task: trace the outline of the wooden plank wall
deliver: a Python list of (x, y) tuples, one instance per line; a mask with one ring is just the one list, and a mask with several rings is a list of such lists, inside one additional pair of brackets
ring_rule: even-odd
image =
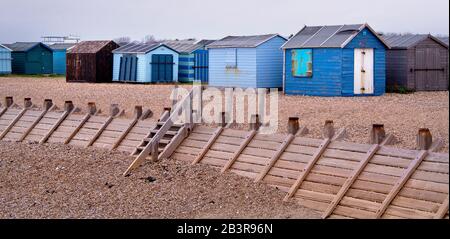
[[(449, 172), (449, 154), (427, 152), (409, 177), (403, 177), (421, 151), (398, 149), (386, 146), (354, 143), (341, 141), (332, 141), (325, 149), (304, 179), (295, 191), (291, 200), (296, 200), (302, 205), (322, 213), (324, 218), (375, 218), (389, 195), (393, 198), (379, 217), (384, 218), (428, 218), (443, 217), (448, 218)], [(247, 177), (258, 180), (261, 172), (263, 176), (261, 181), (288, 193), (300, 175), (316, 153), (324, 140), (297, 136), (290, 143), (275, 162), (269, 162), (285, 141), (287, 135), (263, 135), (257, 134), (243, 150), (236, 160), (231, 166), (229, 171)], [(202, 126), (197, 126), (175, 151), (171, 158), (189, 162), (196, 160), (200, 163), (206, 164), (221, 170), (239, 149), (249, 131), (225, 128), (210, 147), (205, 147), (210, 139), (214, 136), (215, 129)], [(398, 192), (394, 189), (401, 178), (406, 179)], [(265, 174), (264, 170), (267, 165), (273, 165)], [(205, 154), (199, 161), (197, 156)], [(347, 180), (349, 184), (342, 189)], [(329, 209), (333, 200), (335, 205)]]
[[(56, 124), (64, 114), (64, 111), (54, 107), (50, 110), (46, 112), (36, 106), (29, 108), (20, 116), (23, 109), (16, 105), (6, 108), (0, 108), (3, 113), (0, 117), (0, 134), (6, 135), (1, 139), (5, 141), (18, 142), (22, 141), (27, 142), (41, 142), (47, 134), (51, 134), (45, 142), (67, 144), (80, 147), (86, 147), (91, 140), (92, 146), (111, 150), (114, 144), (118, 144), (116, 150), (128, 153), (132, 153), (133, 151), (145, 137), (149, 131), (153, 129), (156, 123), (149, 119), (139, 119), (136, 123), (132, 125), (133, 119), (121, 117), (115, 117), (107, 124), (104, 123), (110, 118), (106, 115), (91, 115), (77, 111), (72, 111), (63, 119), (59, 125)], [(9, 131), (3, 133), (9, 126)], [(50, 130), (56, 127), (52, 133)], [(17, 118), (16, 123), (12, 122)], [(98, 134), (97, 138), (93, 137)], [(102, 128), (103, 124), (106, 127)]]
[[(250, 131), (232, 129), (227, 127), (212, 128), (204, 126), (196, 126), (186, 139), (176, 148), (171, 158), (188, 162), (207, 164), (224, 172), (229, 171), (262, 182), (286, 192), (288, 200), (297, 200), (301, 205), (321, 212), (324, 218), (448, 218), (449, 176), (449, 155), (425, 150), (411, 150), (399, 149), (379, 144), (362, 144), (340, 141), (335, 139), (316, 139), (293, 135), (277, 134), (270, 135), (254, 134)], [(148, 119), (128, 119), (118, 115), (110, 116), (93, 113), (82, 113), (71, 108), (66, 111), (53, 107), (46, 111), (35, 106), (22, 108), (14, 104), (9, 107), (0, 107), (0, 132), (3, 141), (14, 141), (62, 143), (85, 148), (91, 142), (92, 146), (111, 150), (116, 145), (116, 150), (132, 153), (149, 132), (155, 128), (156, 123)]]

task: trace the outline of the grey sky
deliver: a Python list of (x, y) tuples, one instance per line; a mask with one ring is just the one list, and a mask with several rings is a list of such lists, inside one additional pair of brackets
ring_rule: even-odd
[(7, 43), (18, 41), (39, 41), (42, 35), (61, 35), (76, 34), (85, 39), (111, 39), (121, 36), (128, 36), (135, 40), (140, 40), (149, 33), (157, 38), (186, 38), (190, 37), (215, 39), (230, 35), (244, 35), (270, 33), (279, 33), (287, 36), (297, 32), (304, 25), (368, 23), (377, 31), (390, 32), (407, 32), (418, 33), (449, 34), (449, 0), (443, 0), (318, 0), (307, 1), (297, 0), (127, 0), (40, 0), (36, 1), (24, 0), (1, 0), (0, 27), (0, 42)]

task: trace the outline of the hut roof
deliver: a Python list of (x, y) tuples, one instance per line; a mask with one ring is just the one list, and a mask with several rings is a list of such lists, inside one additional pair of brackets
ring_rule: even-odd
[(43, 47), (48, 49), (48, 50), (52, 51), (53, 50), (46, 45), (39, 42), (15, 42), (17, 43), (9, 44), (4, 44), (4, 46), (5, 46), (11, 50), (17, 52), (25, 52), (30, 50), (38, 45), (42, 45)]
[(68, 51), (70, 53), (96, 53), (100, 51), (100, 50), (111, 42), (113, 41), (84, 41), (79, 43)]
[(283, 49), (302, 48), (343, 48), (366, 27), (382, 42), (389, 48), (389, 45), (367, 24), (354, 24), (352, 25), (341, 25), (319, 26), (306, 26), (301, 30), (287, 42), (282, 46)]
[(167, 45), (172, 48), (181, 53), (191, 53), (196, 50), (202, 48), (211, 43), (215, 41), (213, 40), (202, 40), (197, 42), (193, 41), (185, 41), (181, 40), (183, 41), (164, 41), (163, 43)]
[(48, 46), (53, 50), (66, 50), (71, 48), (75, 46), (77, 44), (73, 43), (56, 43)]
[(113, 53), (120, 53), (125, 54), (127, 53), (132, 54), (136, 54), (140, 53), (141, 54), (145, 54), (161, 46), (164, 46), (169, 48), (175, 51), (175, 52), (179, 52), (175, 49), (173, 49), (165, 44), (159, 43), (143, 43), (134, 42), (127, 44), (118, 48), (113, 51)]
[(205, 39), (201, 40), (196, 43), (197, 45), (206, 46), (216, 41), (217, 40), (210, 40)]
[(285, 38), (277, 34), (267, 34), (265, 35), (241, 36), (228, 36), (220, 40), (215, 41), (207, 46), (207, 48), (253, 48), (258, 46), (273, 38), (278, 36), (283, 38), (284, 40)]
[(449, 37), (439, 37), (440, 40), (448, 46), (449, 46)]
[(0, 44), (0, 47), (10, 51), (12, 51), (10, 48), (2, 44)]
[(179, 41), (181, 42), (173, 41), (169, 41), (167, 42), (163, 42), (163, 43), (181, 53), (190, 53), (198, 48), (195, 43), (196, 42), (187, 42)]
[(388, 36), (384, 37), (384, 38), (393, 49), (408, 49), (415, 46), (422, 41), (428, 38), (429, 38), (444, 46), (448, 48), (448, 44), (447, 44), (439, 39), (429, 34), (409, 34), (407, 35), (396, 35)]

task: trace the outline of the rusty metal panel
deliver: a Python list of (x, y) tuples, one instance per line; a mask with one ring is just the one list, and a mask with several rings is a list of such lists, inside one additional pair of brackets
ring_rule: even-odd
[(312, 77), (313, 71), (312, 55), (313, 53), (312, 49), (295, 49), (297, 50), (292, 50), (292, 75), (295, 77)]

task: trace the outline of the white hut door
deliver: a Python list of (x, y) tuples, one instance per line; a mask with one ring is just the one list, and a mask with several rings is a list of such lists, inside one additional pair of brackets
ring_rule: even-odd
[(354, 54), (354, 94), (374, 94), (374, 53), (373, 49), (355, 49)]

